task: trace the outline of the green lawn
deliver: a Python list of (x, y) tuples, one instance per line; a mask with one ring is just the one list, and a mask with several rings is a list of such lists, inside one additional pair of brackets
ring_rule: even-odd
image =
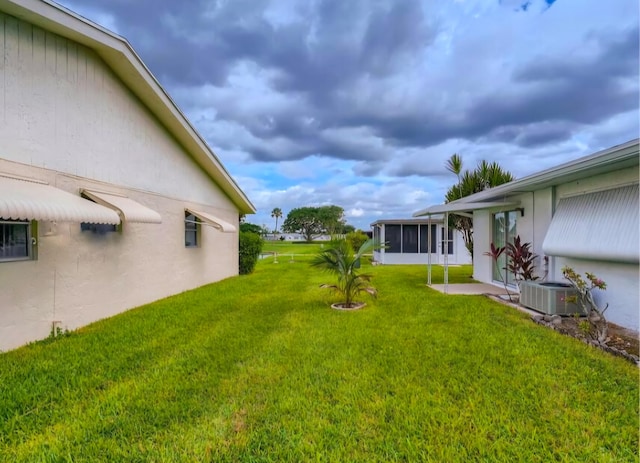
[[(638, 462), (638, 369), (630, 364), (537, 325), (517, 311), (478, 296), (445, 296), (425, 287), (426, 269), (418, 266), (370, 266), (380, 297), (358, 312), (331, 311), (327, 306), (336, 299), (318, 286), (328, 278), (303, 262), (275, 264), (262, 260), (253, 275), (233, 278), (163, 300), (92, 325), (53, 342), (41, 343), (0, 355), (0, 461), (22, 462), (321, 461), (545, 462), (550, 461)], [(451, 268), (451, 281), (469, 281), (470, 267)], [(441, 271), (434, 271), (434, 281), (441, 277)]]
[(322, 243), (318, 242), (310, 243), (283, 241), (264, 241), (263, 253), (270, 252), (268, 253), (276, 252), (279, 254), (310, 255), (315, 254), (321, 251), (323, 247), (329, 243)]

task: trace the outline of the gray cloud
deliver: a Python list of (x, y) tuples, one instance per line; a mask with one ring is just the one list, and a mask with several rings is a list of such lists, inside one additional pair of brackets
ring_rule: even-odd
[[(191, 0), (183, 2), (172, 0), (61, 0), (89, 17), (107, 19), (132, 45), (210, 144), (226, 156), (223, 161), (246, 176), (270, 172), (268, 182), (255, 187), (264, 201), (286, 201), (277, 193), (263, 192), (278, 182), (275, 162), (294, 161), (326, 172), (312, 179), (320, 184), (295, 191), (287, 183), (287, 200), (343, 202), (353, 208), (377, 210), (405, 211), (405, 198), (391, 198), (405, 184), (414, 185), (414, 198), (428, 198), (418, 191), (441, 192), (452, 182), (443, 165), (452, 152), (460, 152), (470, 168), (480, 159), (495, 160), (520, 173), (531, 173), (531, 158), (554, 164), (637, 136), (639, 91), (638, 6), (585, 0), (578, 8), (564, 0), (523, 10), (518, 2), (471, 0), (460, 2), (445, 0)], [(329, 160), (351, 176), (340, 184), (331, 183), (337, 175), (313, 157)], [(358, 181), (359, 194), (346, 187)], [(287, 172), (295, 177), (296, 166), (289, 165)], [(384, 195), (370, 185), (384, 185)]]

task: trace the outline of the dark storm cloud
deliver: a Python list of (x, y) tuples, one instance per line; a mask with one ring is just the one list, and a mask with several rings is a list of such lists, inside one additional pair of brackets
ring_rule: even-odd
[[(356, 124), (363, 123), (374, 126), (379, 135), (399, 146), (433, 146), (452, 138), (472, 140), (483, 139), (514, 143), (521, 146), (542, 145), (569, 139), (574, 129), (583, 124), (596, 124), (614, 115), (638, 108), (638, 29), (634, 28), (624, 32), (611, 40), (601, 40), (599, 53), (589, 59), (567, 56), (562, 59), (539, 57), (529, 62), (516, 71), (512, 77), (514, 86), (510, 88), (496, 88), (494, 92), (477, 99), (461, 117), (450, 120), (446, 114), (423, 113), (387, 118), (383, 115), (364, 115), (362, 120), (352, 121)], [(530, 124), (557, 122), (558, 126), (527, 134)]]
[[(562, 56), (552, 49), (545, 55), (521, 56), (522, 64), (512, 63), (510, 82), (487, 86), (481, 69), (477, 69), (479, 87), (465, 89), (465, 101), (448, 108), (425, 105), (414, 107), (398, 105), (390, 110), (375, 99), (385, 91), (380, 82), (389, 77), (401, 77), (423, 62), (424, 51), (429, 49), (442, 32), (441, 24), (425, 15), (421, 1), (325, 0), (300, 3), (285, 22), (275, 24), (267, 16), (268, 0), (193, 1), (145, 0), (93, 0), (90, 7), (112, 14), (120, 32), (130, 41), (152, 71), (167, 87), (192, 88), (194, 96), (203, 85), (226, 88), (231, 70), (241, 62), (252, 62), (258, 70), (268, 71), (267, 84), (271, 91), (296, 99), (297, 105), (255, 108), (239, 105), (233, 98), (213, 102), (216, 115), (212, 123), (238, 124), (252, 136), (251, 142), (217, 140), (212, 144), (235, 147), (248, 153), (257, 161), (296, 160), (318, 154), (345, 160), (384, 161), (392, 156), (395, 148), (434, 146), (451, 139), (508, 143), (524, 147), (542, 146), (569, 139), (576, 131), (638, 107), (638, 27), (620, 31), (592, 32), (583, 37), (584, 49), (594, 52)], [(374, 97), (364, 102), (358, 100), (358, 88), (365, 80), (371, 86)], [(414, 97), (426, 102), (441, 90), (430, 87)], [(330, 134), (333, 129), (363, 129), (366, 135)], [(452, 83), (461, 81), (453, 69), (433, 69), (448, 76)], [(373, 163), (361, 172), (372, 176), (384, 163)], [(455, 50), (457, 60), (470, 50)]]

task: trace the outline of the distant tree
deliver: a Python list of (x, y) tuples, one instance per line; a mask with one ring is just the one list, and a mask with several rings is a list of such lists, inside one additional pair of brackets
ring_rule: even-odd
[[(356, 231), (355, 227), (354, 226), (349, 224), (345, 224), (342, 228), (342, 230), (338, 233), (347, 234), (352, 233)], [(354, 246), (354, 249), (358, 249), (360, 247), (358, 246)]]
[(248, 232), (253, 233), (258, 235), (262, 235), (263, 231), (263, 227), (260, 226), (255, 224), (244, 222), (240, 224), (240, 231), (243, 232)]
[[(445, 204), (479, 192), (514, 180), (514, 176), (509, 172), (505, 170), (496, 162), (490, 163), (484, 160), (479, 163), (473, 171), (468, 170), (462, 171), (462, 159), (458, 154), (454, 154), (446, 163), (446, 169), (458, 176), (458, 183), (450, 187), (445, 196)], [(465, 245), (473, 259), (473, 223), (471, 218), (450, 213), (449, 218), (449, 225), (461, 232)]]
[(274, 232), (277, 233), (278, 231), (278, 219), (282, 217), (283, 216), (282, 211), (280, 208), (274, 208), (271, 213), (271, 217), (274, 218), (275, 218), (275, 225)]
[(304, 235), (306, 241), (311, 242), (315, 236), (323, 234), (334, 234), (344, 226), (344, 211), (340, 206), (332, 206), (310, 207), (304, 207), (292, 209), (288, 214), (282, 226), (283, 231), (289, 233), (300, 233)]
[(321, 222), (323, 229), (323, 233), (325, 233), (332, 236), (338, 233), (343, 233), (343, 229), (346, 223), (344, 217), (344, 209), (341, 207), (333, 205), (323, 206), (318, 208), (318, 216)]

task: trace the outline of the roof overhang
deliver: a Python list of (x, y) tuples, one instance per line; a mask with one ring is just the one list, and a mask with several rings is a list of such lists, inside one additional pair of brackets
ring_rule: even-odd
[(554, 167), (468, 196), (458, 201), (479, 202), (498, 200), (506, 200), (511, 195), (535, 191), (554, 186), (612, 172), (633, 168), (638, 169), (639, 163), (639, 138), (627, 142)]
[(419, 211), (413, 214), (414, 217), (418, 217), (446, 213), (455, 213), (462, 215), (472, 214), (474, 210), (505, 208), (516, 207), (520, 205), (520, 201), (502, 201), (500, 202), (455, 202), (431, 206), (430, 207)]
[(15, 220), (37, 220), (41, 221), (91, 223), (118, 225), (121, 221), (119, 215), (113, 210), (54, 187), (45, 183), (28, 179), (0, 176), (0, 218)]
[(83, 45), (95, 51), (121, 80), (165, 127), (184, 149), (196, 162), (218, 185), (236, 206), (241, 213), (248, 214), (257, 212), (255, 207), (226, 170), (218, 158), (146, 66), (126, 39), (49, 0), (0, 0), (0, 11)]
[(416, 217), (403, 219), (380, 219), (375, 221), (370, 224), (371, 227), (379, 225), (394, 224), (405, 224), (409, 225), (418, 224), (428, 224), (430, 219), (433, 223), (434, 221), (443, 220), (444, 217), (440, 214), (435, 214), (431, 217), (427, 218)]

